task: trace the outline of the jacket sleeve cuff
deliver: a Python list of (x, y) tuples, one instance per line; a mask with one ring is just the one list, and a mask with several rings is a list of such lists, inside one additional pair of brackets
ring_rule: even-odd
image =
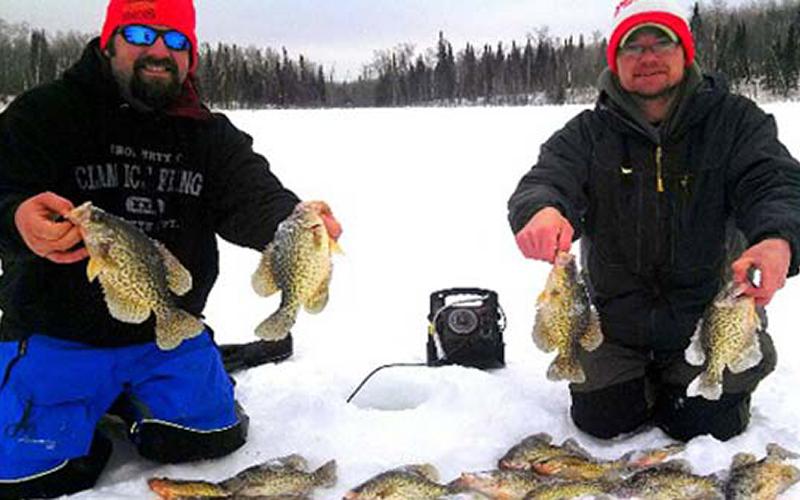
[(21, 195), (6, 195), (4, 200), (0, 206), (0, 248), (3, 254), (18, 253), (26, 251), (27, 247), (16, 227), (15, 218), (16, 211), (20, 205), (26, 198)]

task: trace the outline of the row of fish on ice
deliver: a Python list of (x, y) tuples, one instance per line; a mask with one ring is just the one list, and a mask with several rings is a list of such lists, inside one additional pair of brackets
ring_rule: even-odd
[[(593, 457), (572, 438), (559, 445), (551, 444), (552, 438), (545, 433), (528, 437), (513, 447), (499, 460), (497, 469), (466, 473), (446, 484), (439, 483), (439, 473), (432, 464), (415, 464), (398, 467), (381, 473), (346, 492), (344, 500), (423, 500), (427, 499), (498, 500), (532, 499), (607, 498), (659, 500), (689, 499), (772, 500), (800, 480), (800, 470), (786, 461), (799, 457), (775, 444), (769, 444), (767, 456), (759, 460), (753, 455), (741, 453), (734, 456), (730, 470), (707, 476), (693, 474), (689, 463), (684, 460), (666, 460), (683, 451), (685, 445), (675, 444), (656, 449), (629, 452), (615, 460), (604, 460)], [(336, 462), (331, 460), (312, 472), (303, 456), (291, 455), (248, 468), (231, 478), (218, 483), (152, 477), (147, 484), (162, 500), (223, 499), (307, 498), (318, 488), (330, 488), (336, 485)]]

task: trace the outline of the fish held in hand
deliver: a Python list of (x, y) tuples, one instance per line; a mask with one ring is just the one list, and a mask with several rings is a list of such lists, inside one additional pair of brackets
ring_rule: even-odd
[(763, 360), (758, 335), (761, 324), (756, 308), (755, 301), (752, 297), (742, 294), (743, 288), (730, 281), (707, 308), (697, 327), (690, 344), (685, 353), (685, 358), (688, 363), (695, 366), (706, 365), (706, 369), (687, 386), (687, 397), (701, 396), (709, 400), (719, 400), (722, 394), (724, 374), (726, 367), (734, 374), (743, 372), (758, 365)]
[(538, 297), (536, 307), (537, 311), (533, 331), (533, 338), (537, 347), (544, 352), (558, 351), (558, 355), (549, 368), (547, 374), (548, 379), (555, 381), (567, 380), (573, 383), (582, 383), (586, 381), (585, 373), (577, 358), (578, 347), (591, 352), (601, 345), (603, 336), (598, 315), (591, 306), (587, 292), (578, 271), (574, 256), (565, 252), (559, 252), (547, 280), (545, 288)]
[(280, 308), (256, 328), (256, 336), (266, 340), (278, 340), (286, 337), (294, 324), (300, 307), (313, 314), (321, 312), (327, 304), (332, 270), (331, 256), (333, 252), (341, 252), (335, 238), (328, 233), (325, 222), (325, 218), (332, 219), (331, 209), (326, 203), (319, 201), (299, 203), (290, 216), (279, 224), (273, 240), (263, 251), (260, 263), (252, 278), (252, 286), (256, 293), (265, 297), (281, 291)]
[(163, 244), (150, 238), (137, 227), (124, 219), (108, 213), (87, 201), (64, 216), (78, 227), (90, 258), (87, 268), (88, 281), (99, 280), (109, 312), (115, 319), (128, 323), (139, 324), (148, 319), (152, 313), (156, 318), (155, 334), (157, 345), (163, 350), (174, 349), (183, 341), (201, 334), (206, 329), (201, 320), (178, 307), (174, 297), (186, 294), (192, 287), (192, 275)]

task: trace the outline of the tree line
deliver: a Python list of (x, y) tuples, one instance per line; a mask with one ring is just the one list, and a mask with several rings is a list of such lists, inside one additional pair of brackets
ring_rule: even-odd
[[(511, 104), (536, 104), (592, 101), (595, 95), (594, 85), (605, 64), (607, 42), (600, 32), (584, 35), (558, 37), (551, 35), (547, 27), (541, 27), (520, 43), (516, 41), (478, 45), (471, 43), (456, 51), (441, 31), (434, 47), (418, 53), (412, 44), (401, 44), (391, 49), (377, 51), (355, 81), (336, 82), (322, 67), (302, 56), (290, 57), (286, 49), (240, 47), (234, 44), (202, 44), (199, 51), (198, 82), (204, 100), (214, 107), (231, 108)], [(690, 24), (695, 37), (698, 61), (705, 72), (723, 72), (737, 91), (755, 98), (797, 96), (800, 76), (800, 0), (771, 0), (731, 9), (721, 0), (713, 0), (711, 4), (694, 3)], [(15, 95), (38, 84), (52, 80), (76, 60), (92, 35), (70, 32), (52, 36), (23, 24), (10, 24), (0, 19), (0, 95)]]

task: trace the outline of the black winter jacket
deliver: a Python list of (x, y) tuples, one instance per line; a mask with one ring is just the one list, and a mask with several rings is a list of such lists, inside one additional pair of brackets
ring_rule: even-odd
[(797, 274), (800, 248), (800, 167), (777, 138), (776, 121), (748, 99), (730, 93), (720, 78), (701, 77), (696, 68), (697, 82), (687, 90), (669, 120), (659, 129), (647, 125), (641, 116), (634, 116), (622, 93), (613, 91), (608, 73), (596, 108), (581, 113), (543, 144), (538, 162), (522, 179), (509, 201), (509, 220), (513, 231), (518, 233), (538, 210), (547, 206), (557, 207), (576, 229), (576, 239), (582, 236), (582, 259), (592, 299), (600, 313), (606, 337), (626, 345), (660, 349), (683, 349), (698, 319), (719, 288), (723, 270), (730, 262), (725, 249), (737, 227), (750, 245), (775, 235), (789, 241), (793, 254), (789, 274)]
[[(85, 262), (62, 266), (36, 256), (25, 246), (14, 224), (14, 214), (21, 201), (48, 190), (79, 204), (87, 200), (109, 212), (128, 219), (168, 247), (193, 276), (193, 289), (177, 301), (181, 307), (200, 316), (218, 273), (217, 234), (235, 244), (260, 250), (271, 240), (279, 222), (288, 215), (299, 200), (270, 172), (267, 160), (252, 151), (252, 138), (234, 127), (223, 115), (210, 112), (200, 104), (190, 78), (180, 99), (167, 112), (145, 113), (135, 110), (121, 98), (107, 61), (98, 50), (98, 40), (92, 41), (80, 59), (61, 79), (21, 95), (0, 116), (0, 256), (4, 270), (0, 282), (0, 340), (19, 339), (37, 333), (99, 346), (121, 346), (154, 340), (154, 317), (139, 326), (120, 322), (110, 317), (98, 282), (88, 283)], [(242, 283), (243, 294), (249, 285)]]

